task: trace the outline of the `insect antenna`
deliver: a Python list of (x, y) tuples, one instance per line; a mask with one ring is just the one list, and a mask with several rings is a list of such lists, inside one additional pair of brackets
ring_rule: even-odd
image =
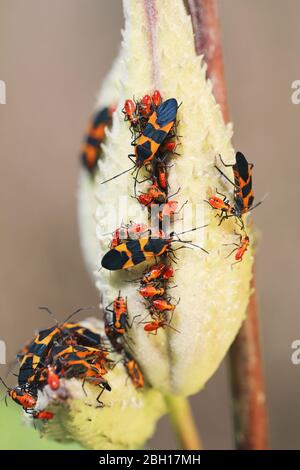
[(239, 186), (234, 183), (220, 168), (216, 165), (214, 165), (214, 166), (225, 179), (234, 186), (234, 188), (240, 189), (239, 188)]
[[(177, 236), (178, 240), (174, 240), (174, 241), (178, 241), (182, 243), (185, 243), (200, 249), (206, 253), (207, 254), (209, 254), (209, 252), (202, 247), (189, 241), (182, 240), (179, 238), (179, 234), (180, 235), (187, 233), (203, 228), (207, 227), (210, 224), (205, 224), (205, 225), (197, 227), (178, 233), (172, 232), (171, 234), (172, 238), (175, 234)], [(183, 247), (186, 248), (192, 248), (190, 247)], [(174, 251), (176, 251), (175, 249)]]
[(207, 254), (209, 254), (209, 252), (199, 245), (192, 243), (192, 242), (179, 239), (174, 241), (178, 241), (182, 243), (185, 243), (192, 246), (187, 246), (181, 247), (177, 249), (176, 249), (172, 251), (177, 251), (181, 248), (192, 249), (192, 247), (195, 247), (200, 249), (206, 253)]
[(206, 224), (202, 226), (195, 227), (191, 229), (178, 233), (173, 232), (173, 234), (178, 236), (179, 235), (180, 235), (194, 231), (198, 230), (199, 229), (207, 227), (210, 224)]
[(127, 173), (135, 168), (135, 164), (134, 166), (114, 176), (100, 183), (103, 184), (104, 184), (126, 173)]
[(53, 313), (50, 309), (49, 307), (45, 306), (39, 306), (39, 309), (47, 311), (54, 320), (57, 325), (59, 323), (57, 319), (55, 317)]
[(82, 307), (76, 310), (69, 315), (64, 321), (64, 323), (68, 322), (70, 319), (78, 313), (82, 311), (88, 310), (92, 310), (96, 308), (92, 306), (88, 306), (90, 307)]
[(0, 380), (2, 384), (3, 384), (6, 389), (6, 390), (10, 390), (10, 389), (4, 381), (0, 375)]
[(256, 208), (263, 203), (263, 202), (268, 195), (265, 195), (263, 199), (250, 208), (249, 208), (247, 212), (254, 210)]
[(168, 323), (164, 326), (166, 326), (174, 331), (178, 333), (180, 333), (180, 331), (175, 328)]

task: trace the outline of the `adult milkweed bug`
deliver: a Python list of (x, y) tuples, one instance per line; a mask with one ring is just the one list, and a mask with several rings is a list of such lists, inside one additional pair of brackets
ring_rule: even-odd
[(22, 361), (19, 372), (18, 377), (18, 385), (22, 387), (32, 386), (36, 388), (37, 376), (39, 371), (39, 367), (43, 367), (43, 360), (39, 356), (35, 356), (27, 353), (25, 357)]
[(127, 352), (126, 352), (124, 360), (124, 365), (129, 376), (132, 380), (133, 383), (136, 388), (143, 388), (145, 383), (143, 375), (140, 368), (138, 364), (131, 355)]
[(99, 394), (95, 400), (103, 407), (103, 403), (99, 400), (104, 390), (111, 391), (111, 388), (109, 384), (103, 377), (103, 367), (96, 363), (91, 364), (86, 360), (82, 359), (78, 359), (77, 355), (73, 353), (65, 360), (64, 371), (64, 377), (69, 378), (83, 378), (82, 387), (84, 391), (84, 385), (86, 381), (94, 385), (99, 386), (101, 390)]
[[(30, 344), (25, 347), (22, 352), (18, 355), (20, 363), (20, 368), (18, 376), (18, 385), (26, 389), (29, 385), (33, 391), (42, 388), (47, 382), (47, 364), (49, 360), (50, 351), (52, 351), (55, 343), (62, 341), (70, 343), (75, 341), (75, 336), (81, 339), (83, 343), (94, 344), (94, 341), (100, 348), (100, 336), (83, 327), (79, 324), (67, 323), (68, 319), (83, 309), (78, 309), (67, 318), (64, 323), (60, 324), (56, 321), (56, 325), (51, 328), (45, 330), (41, 330)], [(49, 379), (51, 388), (58, 388), (59, 380), (59, 376), (55, 373), (53, 369), (49, 369), (50, 374)], [(53, 316), (52, 312), (45, 306), (40, 308), (45, 309)]]
[[(101, 263), (104, 268), (112, 271), (122, 269), (127, 269), (137, 265), (150, 258), (154, 258), (172, 253), (174, 251), (171, 247), (171, 243), (176, 242), (186, 243), (192, 246), (196, 246), (206, 253), (209, 253), (203, 248), (190, 242), (177, 239), (179, 240), (173, 240), (174, 233), (173, 231), (168, 239), (146, 237), (142, 237), (137, 240), (129, 240), (108, 251), (103, 257)], [(193, 231), (206, 226), (194, 228), (180, 233), (179, 235)]]
[(97, 333), (83, 326), (79, 323), (73, 323), (63, 322), (63, 331), (66, 337), (63, 342), (68, 342), (69, 340), (75, 342), (75, 344), (80, 343), (80, 345), (85, 346), (97, 347), (103, 350), (104, 346), (104, 342), (102, 337)]
[(73, 355), (78, 359), (82, 359), (101, 362), (106, 363), (107, 359), (108, 351), (95, 348), (87, 346), (75, 345), (73, 346), (69, 345), (65, 345), (55, 345), (53, 348), (53, 361), (58, 362), (61, 358), (68, 359)]
[(175, 123), (178, 106), (176, 99), (172, 98), (163, 102), (151, 115), (141, 135), (138, 140), (135, 148), (136, 164), (138, 168), (152, 161), (152, 160), (158, 149), (165, 139)]
[[(34, 339), (26, 348), (26, 350), (22, 357), (19, 354), (20, 365), (19, 378), (18, 376), (19, 385), (23, 385), (27, 383), (29, 379), (34, 376), (35, 371), (43, 361), (48, 354), (54, 343), (60, 339), (65, 335), (70, 336), (70, 328), (72, 325), (75, 330), (75, 325), (69, 324), (67, 323), (70, 318), (86, 308), (80, 308), (75, 311), (61, 324), (56, 320), (56, 325), (50, 328), (40, 331)], [(77, 332), (86, 333), (87, 330), (82, 327), (83, 326), (78, 325)], [(53, 314), (48, 307), (39, 307), (42, 309), (47, 311), (53, 318)]]
[(95, 170), (97, 167), (97, 163), (101, 155), (101, 144), (105, 139), (105, 128), (111, 126), (112, 122), (112, 115), (114, 110), (113, 108), (105, 107), (96, 113), (89, 128), (83, 145), (81, 158), (83, 166), (93, 175)]
[(55, 340), (57, 340), (61, 337), (62, 333), (59, 327), (55, 326), (54, 327), (40, 331), (33, 341), (28, 347), (27, 351), (22, 358), (20, 362), (20, 367), (18, 379), (19, 385), (23, 385), (27, 383), (31, 377), (34, 377), (35, 372), (44, 359), (48, 354)]
[(169, 242), (162, 239), (155, 239), (142, 237), (138, 240), (130, 240), (117, 246), (106, 253), (103, 257), (101, 263), (103, 267), (109, 270), (116, 270), (129, 268), (139, 264), (148, 258), (153, 257), (160, 256), (168, 250), (169, 246)]
[(234, 205), (232, 209), (232, 215), (241, 218), (243, 214), (244, 214), (261, 204), (262, 201), (258, 202), (255, 206), (253, 206), (254, 198), (252, 187), (252, 169), (254, 165), (248, 162), (244, 155), (240, 152), (237, 152), (235, 157), (236, 159), (236, 163), (232, 165), (230, 164), (225, 164), (220, 155), (220, 160), (225, 167), (232, 167), (234, 176), (234, 182), (230, 180), (227, 175), (224, 174), (220, 168), (216, 164), (215, 166), (218, 171), (234, 186)]
[[(178, 106), (176, 99), (170, 98), (162, 103), (158, 108), (156, 108), (150, 116), (147, 123), (143, 129), (141, 135), (137, 138), (137, 142), (135, 144), (135, 155), (129, 155), (129, 158), (135, 157), (134, 167), (133, 168), (138, 170), (152, 161), (161, 144), (162, 144), (167, 137), (170, 131), (175, 124)], [(101, 185), (116, 178), (127, 172), (133, 170), (130, 168), (101, 183)]]

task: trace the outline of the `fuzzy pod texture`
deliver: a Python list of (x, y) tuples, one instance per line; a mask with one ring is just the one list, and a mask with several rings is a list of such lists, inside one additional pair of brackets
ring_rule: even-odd
[[(132, 166), (127, 156), (133, 152), (128, 122), (124, 121), (122, 110), (125, 98), (138, 98), (159, 88), (164, 99), (175, 98), (181, 104), (178, 110), (179, 156), (174, 156), (169, 176), (170, 194), (181, 188), (175, 198), (181, 204), (188, 202), (175, 224), (177, 232), (200, 225), (210, 224), (204, 229), (186, 234), (182, 238), (197, 243), (209, 251), (208, 256), (197, 248), (179, 250), (173, 285), (178, 286), (171, 291), (175, 300), (180, 300), (173, 315), (172, 328), (161, 329), (156, 336), (146, 335), (142, 324), (134, 323), (128, 334), (134, 339), (133, 351), (152, 387), (166, 394), (178, 394), (186, 396), (198, 392), (217, 369), (239, 329), (244, 318), (249, 298), (253, 256), (251, 246), (241, 263), (232, 266), (234, 259), (226, 256), (235, 246), (223, 246), (237, 241), (235, 219), (231, 218), (220, 225), (216, 213), (204, 201), (218, 189), (233, 201), (233, 188), (215, 169), (215, 159), (220, 153), (225, 162), (233, 163), (235, 153), (231, 143), (232, 126), (224, 124), (220, 109), (213, 96), (211, 82), (205, 78), (206, 64), (195, 53), (192, 25), (181, 0), (124, 0), (125, 24), (121, 53), (111, 84), (117, 98), (117, 109), (113, 117), (113, 125), (103, 148), (105, 154), (99, 162), (99, 174), (93, 182), (83, 173), (80, 182), (80, 226), (84, 255), (101, 297), (101, 305), (105, 307), (117, 296), (119, 290), (127, 299), (130, 318), (140, 314), (142, 319), (147, 317), (148, 311), (145, 302), (137, 292), (137, 284), (128, 281), (139, 277), (146, 267), (146, 262), (127, 271), (111, 272), (100, 268), (103, 255), (107, 252), (111, 234), (122, 223), (137, 222), (147, 223), (147, 213), (132, 196), (134, 180), (130, 172), (105, 184), (100, 183)], [(138, 185), (138, 191), (146, 190), (147, 183)], [(232, 178), (231, 170), (226, 168), (225, 173)], [(185, 226), (179, 221), (183, 217)], [(180, 247), (180, 241), (173, 246)]]

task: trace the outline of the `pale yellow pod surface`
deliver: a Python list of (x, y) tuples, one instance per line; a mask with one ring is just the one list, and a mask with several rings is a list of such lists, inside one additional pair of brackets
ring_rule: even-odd
[(49, 408), (55, 413), (54, 419), (45, 426), (45, 436), (62, 442), (75, 441), (81, 444), (84, 448), (97, 450), (122, 449), (137, 449), (143, 446), (146, 440), (152, 436), (157, 420), (165, 411), (165, 405), (160, 393), (151, 388), (142, 392), (136, 391), (121, 369), (122, 365), (117, 367), (108, 377), (112, 388), (112, 392), (104, 392), (101, 398), (105, 406), (98, 409), (96, 399), (99, 392), (98, 388), (92, 385), (85, 385), (87, 396), (82, 392), (81, 381), (74, 379), (67, 381), (67, 388), (73, 396), (64, 406), (53, 406)]
[[(232, 203), (233, 187), (222, 178), (214, 166), (216, 156), (220, 154), (226, 162), (234, 162), (234, 151), (231, 144), (232, 128), (224, 124), (219, 107), (212, 94), (211, 83), (205, 79), (205, 65), (195, 53), (192, 26), (181, 0), (156, 0), (156, 22), (153, 26), (151, 35), (144, 1), (139, 0), (124, 0), (125, 26), (121, 55), (121, 65), (114, 80), (118, 84), (118, 106), (113, 118), (113, 125), (104, 147), (104, 157), (99, 163), (99, 174), (94, 185), (89, 186), (86, 182), (87, 174), (81, 177), (81, 213), (89, 213), (83, 209), (92, 195), (96, 202), (93, 208), (93, 221), (81, 218), (81, 231), (84, 251), (101, 296), (103, 306), (111, 303), (121, 289), (122, 296), (127, 297), (130, 317), (141, 315), (129, 332), (134, 341), (132, 349), (150, 384), (161, 392), (189, 395), (200, 390), (218, 367), (239, 329), (244, 318), (249, 297), (253, 257), (251, 247), (245, 255), (243, 262), (233, 266), (234, 256), (226, 257), (235, 246), (223, 246), (238, 241), (235, 222), (233, 218), (219, 226), (213, 210), (204, 201), (217, 189), (230, 197)], [(184, 230), (203, 224), (209, 224), (207, 228), (181, 236), (185, 240), (191, 240), (208, 250), (208, 255), (198, 248), (179, 250), (173, 286), (178, 286), (169, 292), (178, 302), (170, 328), (159, 330), (157, 336), (147, 335), (139, 321), (145, 319), (148, 313), (145, 302), (137, 292), (138, 284), (126, 282), (137, 278), (145, 269), (146, 263), (129, 271), (111, 272), (104, 269), (98, 271), (103, 255), (107, 252), (111, 235), (104, 235), (116, 229), (121, 222), (147, 222), (147, 213), (132, 196), (134, 181), (132, 175), (128, 173), (105, 184), (100, 183), (133, 165), (126, 156), (133, 152), (128, 122), (124, 121), (122, 110), (125, 98), (140, 97), (158, 88), (165, 99), (173, 97), (181, 104), (178, 111), (179, 156), (175, 156), (170, 171), (170, 193), (180, 190), (175, 197), (179, 204), (188, 203), (177, 218), (176, 231), (182, 231), (180, 219), (184, 216)], [(137, 186), (138, 191), (146, 188), (148, 183)], [(171, 245), (175, 248), (182, 246), (179, 242)], [(226, 169), (226, 174), (232, 177), (231, 172)]]

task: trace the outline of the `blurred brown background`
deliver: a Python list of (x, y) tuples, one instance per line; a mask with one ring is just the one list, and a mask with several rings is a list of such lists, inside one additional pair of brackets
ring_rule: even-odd
[[(78, 171), (78, 153), (85, 128), (93, 106), (96, 92), (118, 49), (122, 19), (121, 0), (0, 0), (0, 78), (7, 84), (7, 105), (0, 105), (1, 203), (1, 256), (0, 337), (7, 342), (8, 359), (12, 359), (16, 351), (32, 334), (33, 329), (48, 326), (52, 321), (37, 309), (38, 304), (50, 305), (60, 318), (79, 306), (97, 304), (97, 294), (86, 273), (80, 253), (76, 217), (76, 195)], [(255, 190), (257, 199), (269, 193), (264, 205), (255, 212), (255, 222), (263, 234), (260, 245), (257, 266), (264, 357), (273, 448), (300, 448), (300, 367), (291, 365), (291, 341), (300, 338), (299, 300), (299, 255), (297, 247), (300, 226), (297, 212), (300, 164), (300, 134), (299, 129), (300, 107), (291, 103), (291, 82), (300, 78), (299, 42), (300, 1), (294, 0), (219, 0), (230, 114), (235, 126), (234, 142), (255, 164)], [(191, 399), (206, 449), (232, 448), (232, 439), (226, 367), (224, 363), (202, 393)], [(151, 448), (174, 448), (175, 442), (167, 417), (159, 423), (157, 433), (150, 443)], [(5, 367), (0, 365), (0, 374), (4, 375)]]

